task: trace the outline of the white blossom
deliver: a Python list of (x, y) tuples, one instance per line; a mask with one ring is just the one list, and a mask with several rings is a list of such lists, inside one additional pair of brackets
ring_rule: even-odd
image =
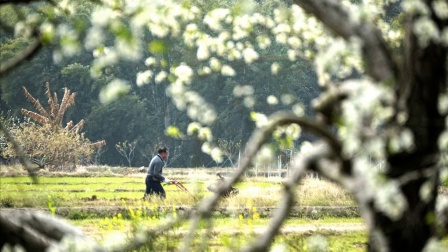
[(205, 60), (209, 58), (210, 56), (210, 52), (207, 46), (203, 45), (201, 45), (200, 47), (199, 45), (197, 52), (197, 56), (198, 60)]
[(145, 61), (145, 65), (149, 67), (155, 65), (156, 63), (156, 59), (153, 57), (148, 57)]
[(398, 182), (394, 181), (390, 181), (376, 187), (375, 204), (378, 208), (380, 210), (393, 220), (399, 219), (407, 208), (408, 206), (406, 199), (400, 189)]
[(223, 156), (222, 156), (223, 154), (221, 150), (217, 147), (214, 147), (211, 151), (210, 156), (211, 154), (212, 159), (216, 162), (219, 163), (223, 162)]
[(243, 53), (244, 61), (248, 64), (252, 63), (253, 62), (259, 58), (259, 54), (252, 48), (245, 48), (243, 51)]
[(235, 70), (231, 67), (228, 65), (224, 65), (221, 69), (221, 74), (224, 76), (235, 76), (236, 74)]
[(271, 45), (271, 39), (265, 35), (260, 35), (256, 37), (256, 42), (257, 40), (258, 45), (261, 49), (265, 49)]
[(155, 77), (155, 81), (156, 83), (160, 83), (166, 79), (167, 76), (168, 78), (168, 76), (167, 72), (163, 71), (159, 72)]
[(276, 105), (278, 104), (278, 100), (277, 97), (273, 96), (275, 95), (271, 95), (267, 97), (267, 103), (270, 105)]
[(282, 94), (280, 100), (281, 98), (281, 102), (285, 105), (289, 105), (293, 103), (295, 99), (295, 97), (293, 95), (289, 94)]
[(329, 245), (327, 240), (324, 236), (320, 235), (314, 235), (307, 238), (307, 245), (308, 251), (313, 252), (317, 252), (328, 251), (328, 249)]
[(255, 112), (251, 112), (250, 115), (251, 119), (255, 122), (257, 127), (262, 127), (268, 124), (269, 121), (268, 120), (267, 116), (264, 114)]
[(225, 19), (230, 13), (230, 10), (222, 8), (219, 8), (212, 11), (204, 17), (204, 18), (203, 22), (211, 29), (215, 31), (218, 31), (222, 29), (221, 21)]
[(415, 23), (414, 24), (413, 30), (416, 35), (418, 39), (419, 45), (422, 47), (426, 47), (429, 43), (431, 41), (436, 42), (439, 40), (440, 36), (439, 31), (436, 25), (432, 20), (427, 17), (422, 17), (418, 19), (417, 19)]
[(203, 127), (198, 130), (198, 135), (199, 139), (209, 141), (207, 142), (211, 142), (213, 139), (213, 137), (211, 129), (207, 127)]
[(280, 64), (276, 62), (274, 62), (271, 66), (271, 72), (273, 75), (277, 75), (281, 68)]
[(93, 26), (106, 27), (111, 21), (114, 17), (117, 17), (118, 13), (109, 8), (98, 8), (94, 10), (91, 16), (91, 22)]
[(268, 146), (264, 145), (263, 145), (260, 150), (257, 154), (255, 158), (255, 162), (258, 164), (265, 165), (270, 164), (270, 163), (273, 159), (274, 155), (273, 151)]
[(185, 64), (182, 64), (180, 65), (174, 69), (174, 74), (180, 82), (186, 84), (190, 84), (192, 80), (192, 78), (194, 74), (193, 70), (189, 66)]
[(287, 51), (288, 59), (291, 61), (296, 61), (297, 59), (297, 54), (295, 50), (290, 49)]
[(422, 251), (423, 252), (445, 252), (446, 250), (446, 248), (441, 241), (433, 237), (429, 239)]
[(297, 49), (301, 46), (301, 42), (299, 38), (294, 36), (290, 37), (289, 37), (287, 41), (290, 46), (294, 49)]
[(305, 114), (305, 110), (302, 104), (295, 104), (292, 109), (295, 115), (300, 116), (304, 116)]
[(437, 0), (432, 2), (432, 6), (434, 11), (437, 16), (438, 17), (442, 19), (447, 19), (448, 17), (448, 4), (446, 1), (442, 0)]
[(137, 86), (141, 86), (150, 82), (152, 75), (153, 77), (153, 72), (151, 70), (147, 70), (143, 72), (138, 72), (137, 75), (137, 81), (136, 79)]
[(209, 75), (212, 71), (210, 68), (210, 67), (205, 66), (203, 67), (202, 68), (198, 70), (198, 74), (202, 76), (205, 75)]
[(250, 96), (248, 96), (244, 98), (243, 101), (244, 106), (248, 108), (253, 108), (255, 104), (255, 100), (254, 97)]
[(88, 30), (85, 43), (85, 48), (89, 50), (93, 49), (99, 46), (104, 43), (104, 36), (103, 31), (101, 28), (94, 26)]
[(282, 44), (286, 44), (288, 39), (288, 36), (284, 33), (280, 33), (275, 36), (275, 41), (278, 43)]
[(201, 125), (197, 122), (193, 122), (189, 124), (187, 128), (187, 133), (188, 135), (192, 135), (199, 132), (199, 130), (201, 127)]
[(220, 61), (217, 58), (213, 57), (212, 57), (209, 62), (210, 66), (210, 67), (212, 70), (217, 72), (221, 70), (222, 65)]
[(129, 92), (130, 88), (129, 84), (126, 81), (118, 79), (114, 79), (116, 80), (111, 81), (107, 86), (100, 91), (99, 97), (101, 102), (106, 104), (111, 102), (115, 100), (121, 96), (126, 94)]
[(443, 93), (441, 94), (440, 95), (438, 101), (438, 107), (439, 113), (445, 115), (443, 114), (448, 114), (448, 95)]

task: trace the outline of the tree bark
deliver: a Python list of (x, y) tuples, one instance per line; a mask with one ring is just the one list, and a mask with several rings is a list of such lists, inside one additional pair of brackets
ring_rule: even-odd
[[(446, 68), (447, 49), (439, 42), (430, 41), (429, 45), (421, 46), (413, 29), (415, 21), (420, 17), (415, 14), (406, 14), (405, 38), (403, 40), (402, 57), (394, 57), (393, 51), (388, 49), (378, 30), (372, 24), (362, 23), (356, 24), (351, 21), (349, 12), (342, 7), (336, 0), (297, 0), (294, 2), (316, 17), (337, 35), (347, 40), (351, 37), (358, 37), (363, 43), (363, 56), (366, 63), (366, 73), (375, 80), (382, 82), (394, 83), (396, 99), (396, 117), (387, 126), (394, 130), (398, 128), (401, 133), (405, 129), (412, 131), (415, 147), (411, 150), (404, 150), (397, 153), (389, 153), (387, 157), (388, 169), (385, 175), (388, 179), (399, 183), (401, 191), (406, 199), (408, 207), (400, 218), (392, 219), (387, 216), (375, 206), (373, 200), (364, 200), (366, 222), (370, 223), (368, 251), (422, 251), (430, 238), (436, 235), (435, 221), (434, 220), (438, 181), (438, 163), (440, 152), (438, 145), (438, 139), (445, 128), (445, 115), (441, 115), (438, 109), (439, 95), (446, 92), (447, 85)], [(441, 32), (447, 25), (447, 20), (440, 20), (433, 11), (433, 0), (424, 0), (425, 4), (431, 12), (429, 17)], [(422, 190), (428, 190), (428, 198), (421, 197)], [(396, 65), (394, 58), (401, 60)], [(399, 118), (405, 115), (404, 122)]]

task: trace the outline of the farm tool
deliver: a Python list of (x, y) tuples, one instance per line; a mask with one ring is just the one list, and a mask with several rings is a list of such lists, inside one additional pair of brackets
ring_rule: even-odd
[(183, 191), (187, 192), (189, 194), (196, 200), (198, 199), (189, 191), (188, 190), (180, 181), (176, 180), (172, 180), (171, 183), (172, 184), (176, 185), (177, 187)]

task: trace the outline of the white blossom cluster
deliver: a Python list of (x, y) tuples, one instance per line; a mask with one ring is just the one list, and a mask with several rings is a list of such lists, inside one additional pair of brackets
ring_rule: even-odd
[(448, 3), (443, 0), (432, 1), (432, 6), (428, 6), (424, 1), (420, 0), (405, 0), (402, 4), (403, 9), (407, 14), (415, 16), (418, 19), (414, 22), (413, 31), (417, 38), (420, 46), (424, 48), (428, 46), (430, 42), (435, 43), (441, 43), (444, 45), (448, 45), (448, 30), (445, 26), (441, 31), (437, 25), (430, 16), (434, 12), (437, 17), (442, 20), (448, 20)]
[[(393, 109), (387, 104), (391, 104), (393, 97), (387, 87), (378, 85), (368, 79), (353, 81), (352, 80), (346, 81), (340, 87), (350, 93), (349, 98), (342, 103), (342, 120), (344, 123), (340, 128), (338, 132), (340, 138), (344, 143), (344, 152), (346, 156), (355, 157), (367, 153), (376, 159), (380, 160), (384, 158), (384, 152), (386, 144), (384, 133), (381, 133), (383, 123), (393, 115)], [(363, 146), (369, 149), (363, 149)]]
[(354, 160), (354, 170), (357, 184), (352, 186), (364, 188), (364, 190), (353, 190), (358, 193), (356, 196), (361, 199), (361, 202), (368, 202), (372, 200), (377, 208), (390, 218), (394, 220), (401, 218), (408, 205), (407, 201), (400, 188), (400, 184), (394, 180), (389, 180), (384, 176), (383, 172), (378, 169), (373, 169), (369, 158), (364, 156)]
[(14, 27), (14, 36), (17, 37), (31, 38), (39, 34), (39, 39), (41, 39), (43, 44), (54, 44), (56, 48), (53, 51), (53, 59), (56, 63), (60, 62), (63, 58), (72, 56), (78, 52), (81, 47), (79, 36), (79, 31), (66, 23), (62, 23), (58, 20), (63, 20), (76, 13), (77, 11), (76, 4), (71, 1), (65, 0), (56, 3), (52, 10), (55, 12), (47, 16), (45, 12), (39, 13), (31, 13), (27, 15), (25, 19), (17, 22)]
[[(262, 54), (274, 46), (281, 47), (285, 57), (291, 61), (296, 61), (299, 57), (314, 61), (320, 85), (326, 85), (336, 79), (344, 79), (350, 77), (354, 71), (360, 73), (364, 72), (360, 41), (353, 39), (347, 42), (341, 39), (333, 38), (317, 19), (308, 15), (296, 5), (275, 8), (269, 12), (261, 10), (254, 5), (247, 5), (242, 11), (221, 7), (202, 13), (199, 7), (180, 3), (174, 0), (160, 1), (141, 0), (137, 1), (120, 1), (104, 0), (102, 6), (97, 8), (92, 15), (92, 27), (87, 34), (86, 47), (94, 50), (96, 58), (92, 70), (97, 72), (120, 59), (134, 60), (141, 57), (143, 45), (142, 31), (148, 31), (154, 38), (162, 40), (170, 38), (181, 39), (184, 44), (195, 52), (197, 62), (193, 68), (187, 60), (175, 66), (167, 66), (165, 59), (153, 54), (144, 61), (147, 68), (137, 74), (136, 83), (139, 86), (151, 83), (168, 83), (167, 94), (171, 96), (177, 108), (186, 111), (189, 117), (203, 125), (210, 125), (217, 118), (212, 106), (190, 88), (196, 77), (214, 73), (229, 77), (235, 76), (239, 72), (231, 66), (233, 61), (241, 61), (249, 65), (260, 59)], [(391, 116), (392, 111), (388, 106), (390, 97), (388, 90), (367, 80), (347, 81), (342, 88), (350, 89), (350, 98), (343, 106), (343, 123), (339, 135), (344, 141), (346, 155), (353, 156), (360, 152), (370, 153), (380, 160), (387, 143), (396, 149), (409, 148), (412, 144), (412, 137), (409, 133), (401, 134), (386, 143), (386, 136), (376, 137), (382, 122)], [(342, 3), (349, 10), (353, 10), (351, 18), (354, 23), (371, 21), (379, 26), (387, 41), (398, 44), (403, 35), (400, 30), (393, 30), (383, 19), (385, 6), (396, 1), (378, 0), (365, 0), (355, 4), (347, 0)], [(256, 101), (253, 87), (244, 84), (235, 86), (233, 92), (235, 96), (243, 98), (243, 104), (249, 108), (253, 108)], [(104, 45), (104, 33), (109, 29), (116, 34), (117, 39), (113, 45)], [(256, 112), (253, 116), (259, 128), (268, 120)], [(278, 74), (282, 66), (274, 61), (271, 65), (271, 74)], [(266, 102), (272, 106), (280, 103), (276, 96), (268, 96)], [(407, 0), (403, 5), (409, 10), (417, 10), (410, 2), (422, 3), (416, 0)], [(304, 107), (297, 103), (294, 107), (294, 112), (299, 115), (304, 115)], [(285, 95), (279, 98), (284, 104), (292, 104), (294, 99)], [(126, 26), (128, 33), (120, 35)], [(422, 23), (428, 33), (428, 24)], [(369, 146), (367, 151), (359, 146)], [(426, 13), (424, 9), (419, 11)]]
[(355, 39), (352, 39), (349, 44), (344, 40), (340, 38), (332, 39), (332, 43), (322, 46), (316, 57), (314, 62), (319, 80), (319, 84), (324, 86), (334, 78), (343, 79), (351, 75), (354, 70), (356, 70), (362, 74), (363, 70), (361, 56), (361, 45), (359, 41)]

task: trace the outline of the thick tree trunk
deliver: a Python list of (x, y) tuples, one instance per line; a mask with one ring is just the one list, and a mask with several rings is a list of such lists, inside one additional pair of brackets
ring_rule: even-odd
[[(369, 242), (368, 251), (405, 251), (409, 252), (416, 251), (422, 251), (424, 247), (435, 231), (434, 220), (435, 198), (430, 199), (427, 203), (420, 198), (420, 193), (421, 187), (428, 181), (422, 178), (406, 184), (402, 189), (407, 199), (409, 206), (403, 214), (398, 220), (392, 220), (381, 212), (377, 211), (373, 213), (374, 224), (369, 233)], [(433, 196), (436, 192), (435, 185), (432, 189)], [(379, 238), (377, 231), (381, 231), (382, 237)], [(379, 241), (379, 239), (384, 239), (383, 241)]]
[[(405, 113), (408, 118), (403, 125), (413, 133), (415, 147), (410, 151), (390, 155), (388, 161), (390, 168), (386, 175), (390, 178), (400, 182), (402, 191), (407, 201), (408, 207), (399, 220), (392, 220), (380, 212), (374, 212), (373, 216), (374, 230), (380, 230), (384, 234), (385, 244), (375, 243), (376, 236), (375, 232), (370, 232), (371, 245), (368, 251), (421, 251), (431, 237), (435, 235), (435, 209), (438, 181), (438, 169), (437, 164), (440, 153), (437, 140), (444, 129), (445, 116), (440, 114), (438, 108), (439, 94), (446, 92), (446, 65), (447, 49), (440, 44), (431, 42), (426, 46), (422, 46), (413, 32), (414, 17), (410, 17), (406, 29), (406, 37), (404, 43), (404, 56), (397, 89), (397, 106), (399, 113)], [(444, 26), (433, 14), (432, 19), (440, 26)], [(424, 196), (425, 189), (428, 194)], [(427, 6), (431, 6), (430, 1)]]

